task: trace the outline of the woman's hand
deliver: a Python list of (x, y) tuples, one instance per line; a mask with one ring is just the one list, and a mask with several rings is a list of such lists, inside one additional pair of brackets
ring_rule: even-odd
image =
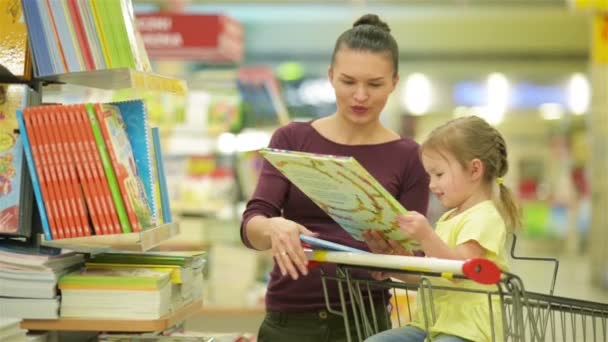
[(411, 211), (406, 214), (398, 216), (397, 221), (402, 231), (409, 237), (419, 242), (420, 242), (428, 238), (434, 232), (431, 226), (425, 216), (415, 211)]
[(411, 256), (414, 254), (406, 249), (401, 245), (397, 242), (392, 240), (385, 240), (383, 236), (379, 231), (373, 230), (368, 230), (363, 232), (363, 237), (368, 246), (373, 253), (380, 254), (389, 254)]
[(268, 234), (271, 241), (271, 250), (277, 264), (284, 277), (288, 272), (291, 278), (295, 280), (299, 278), (299, 273), (306, 276), (308, 272), (307, 267), (308, 261), (301, 245), (299, 235), (301, 234), (313, 236), (317, 235), (303, 226), (293, 221), (285, 219), (282, 217), (274, 217), (269, 219), (270, 226), (268, 230)]

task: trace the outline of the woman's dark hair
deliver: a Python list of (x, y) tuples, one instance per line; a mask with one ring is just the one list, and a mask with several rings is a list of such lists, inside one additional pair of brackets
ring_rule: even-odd
[(397, 43), (391, 34), (389, 26), (384, 22), (375, 14), (366, 14), (359, 18), (353, 25), (353, 27), (342, 33), (338, 38), (335, 45), (331, 60), (332, 66), (335, 61), (335, 57), (338, 51), (344, 47), (355, 50), (365, 51), (369, 51), (377, 53), (390, 53), (391, 58), (393, 63), (394, 75), (398, 75), (399, 51)]

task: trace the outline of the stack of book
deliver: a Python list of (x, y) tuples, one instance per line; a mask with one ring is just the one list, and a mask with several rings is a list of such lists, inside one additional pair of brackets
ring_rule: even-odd
[(140, 99), (108, 104), (98, 103), (29, 107), (17, 112), (23, 144), (46, 240), (88, 236), (137, 232), (171, 221), (166, 184), (164, 177), (158, 131), (150, 128), (144, 103)]
[(58, 295), (57, 287), (58, 279), (63, 275), (78, 268), (82, 267), (84, 260), (83, 256), (74, 252), (43, 247), (37, 248), (27, 248), (4, 240), (0, 245), (0, 308), (1, 317), (32, 319), (53, 319), (59, 316), (60, 297)]
[(204, 252), (153, 252), (139, 253), (117, 252), (98, 254), (87, 260), (85, 269), (70, 273), (60, 278), (59, 285), (62, 294), (61, 317), (72, 317), (130, 319), (156, 319), (202, 297), (203, 269), (205, 263)]
[(135, 25), (135, 18), (130, 0), (23, 0), (22, 4), (29, 35), (29, 41), (34, 57), (35, 72), (37, 76), (44, 76), (74, 72), (89, 71), (116, 68), (128, 68), (140, 71), (150, 71), (150, 63), (143, 42)]
[(27, 339), (26, 335), (27, 331), (20, 328), (20, 320), (12, 318), (7, 318), (0, 316), (0, 341), (9, 342), (17, 342), (26, 341)]

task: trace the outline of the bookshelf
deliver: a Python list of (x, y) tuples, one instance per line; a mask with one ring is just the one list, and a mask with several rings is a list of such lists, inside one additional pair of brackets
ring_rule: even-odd
[[(110, 68), (106, 69), (63, 73), (39, 77), (26, 77), (11, 73), (10, 66), (14, 59), (25, 61), (23, 69), (31, 72), (33, 63), (28, 65), (34, 56), (27, 53), (24, 58), (11, 56), (4, 65), (0, 62), (0, 83), (27, 85), (32, 91), (27, 91), (27, 100), (22, 107), (40, 106), (45, 86), (56, 84), (68, 84), (107, 90), (129, 89), (185, 95), (188, 89), (185, 81), (146, 71), (138, 71), (150, 69)], [(140, 232), (124, 234), (96, 235), (86, 237), (46, 240), (41, 232), (40, 226), (34, 226), (29, 237), (25, 239), (24, 244), (35, 246), (45, 246), (72, 250), (83, 253), (93, 254), (111, 251), (147, 251), (180, 234), (180, 226), (177, 221), (145, 229)], [(93, 319), (63, 318), (48, 320), (24, 319), (21, 324), (22, 329), (55, 331), (122, 332), (158, 332), (179, 324), (202, 309), (203, 301), (199, 299), (183, 306), (160, 318), (151, 320)], [(0, 53), (9, 53), (12, 46), (0, 44)], [(31, 5), (34, 1), (27, 2), (16, 1), (15, 4)], [(35, 29), (28, 32), (30, 43), (29, 47), (32, 48), (31, 38)], [(46, 3), (50, 6), (60, 2)], [(6, 4), (2, 4), (0, 9), (4, 9)], [(55, 49), (61, 49), (58, 44)]]
[(185, 95), (187, 91), (186, 83), (182, 80), (164, 76), (149, 72), (145, 72), (122, 68), (109, 69), (90, 71), (68, 73), (42, 77), (36, 79), (46, 83), (56, 83), (69, 84), (101, 89), (110, 90), (133, 88), (133, 89), (173, 93), (179, 95)]
[(158, 246), (165, 241), (180, 234), (179, 222), (173, 222), (155, 227), (136, 233), (101, 235), (86, 237), (72, 238), (52, 240), (45, 240), (43, 235), (40, 235), (41, 245), (50, 247), (63, 248), (79, 252), (93, 254), (107, 252), (114, 250), (146, 251)]
[(54, 320), (40, 320), (26, 319), (21, 322), (21, 328), (29, 330), (77, 331), (92, 331), (115, 332), (155, 332), (165, 330), (181, 322), (187, 318), (201, 311), (203, 306), (202, 300), (197, 300), (169, 314), (158, 319), (150, 320), (131, 320), (109, 319), (105, 320), (97, 319), (61, 318)]

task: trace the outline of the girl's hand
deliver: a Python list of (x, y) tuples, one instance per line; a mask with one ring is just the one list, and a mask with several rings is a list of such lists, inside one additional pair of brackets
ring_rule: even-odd
[(289, 273), (292, 279), (297, 280), (299, 277), (299, 273), (306, 276), (308, 273), (307, 267), (308, 261), (300, 242), (299, 235), (301, 234), (315, 236), (317, 235), (296, 222), (279, 217), (274, 217), (269, 219), (270, 226), (268, 232), (269, 237), (271, 241), (271, 250), (275, 260), (283, 276)]
[(425, 240), (429, 235), (433, 233), (433, 230), (425, 216), (415, 211), (411, 211), (406, 214), (398, 216), (397, 221), (402, 231), (406, 234), (411, 238), (419, 242)]
[(406, 249), (397, 242), (392, 240), (385, 240), (383, 236), (379, 231), (373, 230), (368, 230), (363, 232), (363, 237), (368, 246), (373, 253), (380, 254), (387, 254), (400, 255), (411, 256), (414, 254)]

